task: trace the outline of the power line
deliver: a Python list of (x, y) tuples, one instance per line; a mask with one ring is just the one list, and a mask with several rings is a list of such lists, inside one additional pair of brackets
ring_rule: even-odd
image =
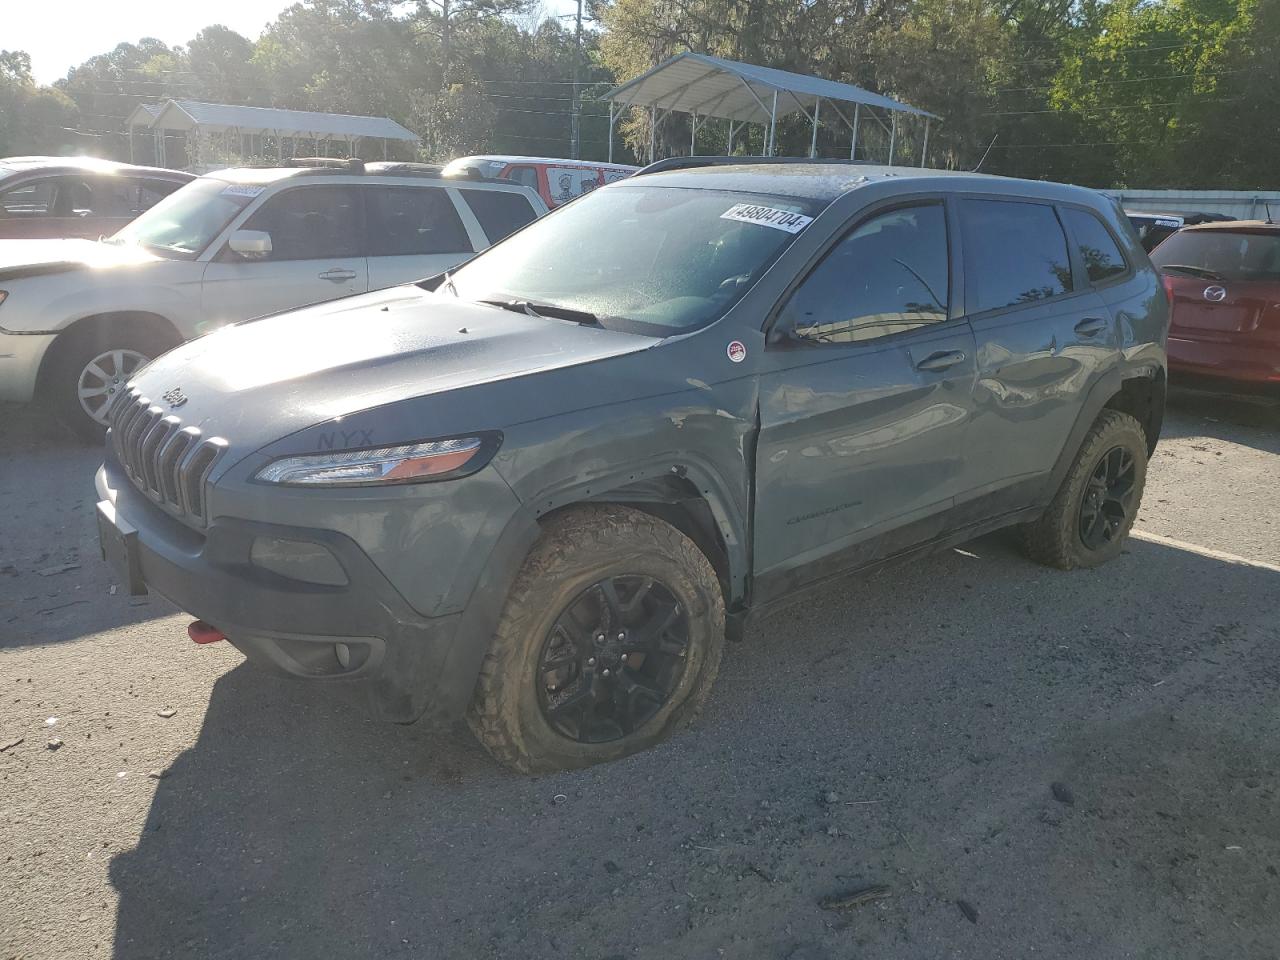
[(1173, 106), (1185, 106), (1206, 103), (1218, 103), (1237, 102), (1247, 98), (1241, 97), (1231, 97), (1229, 98), (1211, 98), (1192, 100), (1169, 101), (1156, 103), (1143, 103), (1105, 107), (1095, 107), (1079, 109), (1069, 108), (1048, 109), (1027, 111), (1005, 111), (982, 114), (982, 116), (1001, 117), (1055, 114), (1090, 114), (1130, 110), (1142, 110)]
[[(1184, 73), (1172, 74), (1156, 77), (1145, 77), (1129, 78), (1118, 80), (1092, 80), (1080, 81), (1084, 86), (1104, 86), (1137, 83), (1151, 83), (1165, 80), (1189, 77), (1196, 77), (1202, 79), (1215, 78), (1247, 72), (1243, 70), (1229, 70), (1216, 73), (1201, 74), (1193, 71)], [(1054, 86), (1043, 86), (1012, 88), (1000, 88), (991, 92), (996, 94), (1023, 92), (1047, 92), (1053, 90)]]

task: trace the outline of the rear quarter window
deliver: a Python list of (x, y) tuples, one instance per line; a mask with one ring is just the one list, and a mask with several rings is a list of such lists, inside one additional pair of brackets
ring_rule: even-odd
[(1090, 281), (1094, 283), (1100, 283), (1126, 273), (1128, 268), (1124, 257), (1111, 233), (1098, 217), (1087, 211), (1074, 208), (1063, 208), (1063, 217), (1072, 235)]
[(461, 193), (466, 203), (475, 215), (491, 244), (497, 242), (535, 219), (537, 215), (532, 205), (526, 197), (518, 193), (495, 190), (477, 190), (461, 189)]

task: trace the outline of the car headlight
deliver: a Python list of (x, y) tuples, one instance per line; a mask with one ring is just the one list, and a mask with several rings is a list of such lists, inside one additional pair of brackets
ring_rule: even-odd
[(488, 462), (500, 443), (500, 434), (480, 435), (376, 448), (285, 457), (271, 462), (257, 471), (253, 478), (258, 481), (286, 485), (326, 486), (385, 485), (447, 480), (474, 473)]

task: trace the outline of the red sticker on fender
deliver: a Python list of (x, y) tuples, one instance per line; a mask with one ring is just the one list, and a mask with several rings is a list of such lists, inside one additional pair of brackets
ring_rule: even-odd
[(736, 340), (729, 343), (727, 347), (727, 355), (730, 360), (735, 363), (741, 363), (746, 357), (747, 352), (745, 345), (741, 342)]

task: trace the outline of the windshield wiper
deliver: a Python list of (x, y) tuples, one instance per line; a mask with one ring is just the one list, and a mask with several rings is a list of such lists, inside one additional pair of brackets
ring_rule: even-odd
[(600, 325), (599, 317), (593, 313), (559, 305), (525, 300), (482, 299), (477, 302), (534, 317), (563, 319), (585, 325)]
[(1213, 270), (1192, 265), (1178, 264), (1165, 264), (1157, 269), (1165, 271), (1171, 270), (1186, 273), (1205, 279), (1220, 281), (1226, 280), (1222, 275)]

